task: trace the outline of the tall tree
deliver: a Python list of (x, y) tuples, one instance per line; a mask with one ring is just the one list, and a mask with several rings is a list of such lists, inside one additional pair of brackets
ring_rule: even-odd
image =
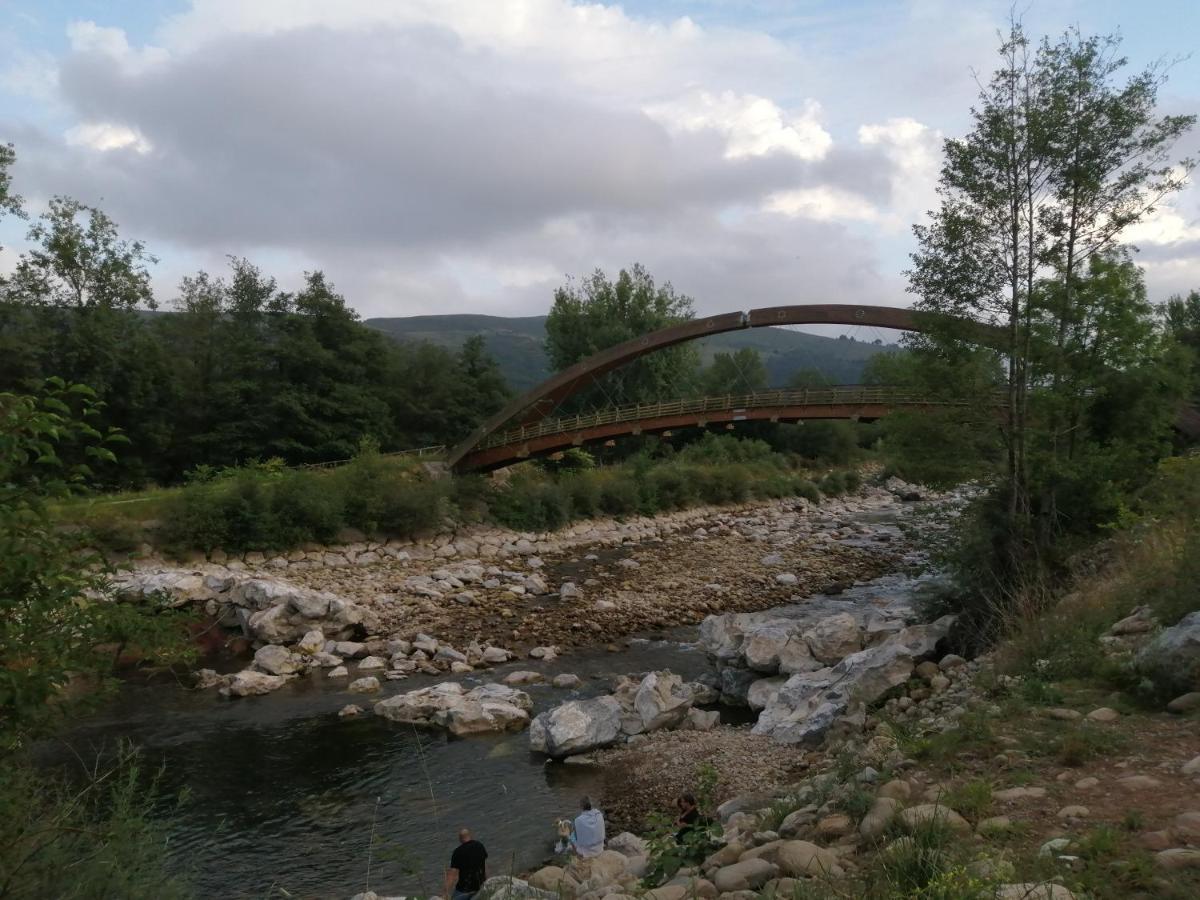
[(955, 361), (968, 335), (952, 330), (938, 314), (951, 313), (1002, 327), (1001, 347), (1007, 384), (1002, 433), (1006, 452), (1002, 495), (1006, 536), (1001, 542), (1013, 568), (1048, 544), (1069, 519), (1078, 528), (1084, 519), (1059, 508), (1062, 462), (1088, 443), (1079, 439), (1100, 354), (1107, 369), (1136, 367), (1137, 360), (1119, 349), (1136, 346), (1149, 313), (1121, 259), (1112, 256), (1124, 229), (1150, 213), (1158, 200), (1180, 186), (1191, 160), (1170, 161), (1172, 144), (1195, 122), (1192, 116), (1157, 116), (1154, 107), (1163, 72), (1152, 67), (1117, 85), (1125, 60), (1115, 54), (1115, 38), (1086, 38), (1071, 30), (1059, 42), (1043, 41), (1035, 53), (1017, 22), (1000, 47), (1001, 63), (972, 111), (973, 128), (964, 139), (947, 141), (939, 186), (941, 208), (915, 230), (919, 245), (908, 277), (920, 310), (929, 313), (930, 335), (913, 341), (926, 360)]
[[(676, 292), (670, 283), (659, 285), (641, 265), (634, 265), (630, 270), (622, 269), (614, 281), (598, 269), (580, 284), (571, 281), (555, 291), (554, 301), (546, 322), (546, 350), (553, 369), (560, 371), (600, 351), (659, 329), (685, 321), (693, 317), (693, 300)], [(699, 363), (699, 352), (688, 342), (644, 356), (599, 379), (594, 387), (577, 395), (580, 405), (645, 402), (683, 397), (692, 388)]]
[(754, 347), (743, 347), (732, 353), (726, 352), (715, 353), (712, 363), (700, 374), (701, 389), (706, 395), (731, 394), (736, 395), (749, 394), (766, 388), (768, 383), (767, 370), (760, 354)]

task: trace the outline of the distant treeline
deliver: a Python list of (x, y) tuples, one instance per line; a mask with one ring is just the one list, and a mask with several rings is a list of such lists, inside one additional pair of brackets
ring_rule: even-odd
[(244, 259), (234, 259), (228, 278), (201, 273), (182, 281), (174, 315), (155, 315), (105, 296), (41, 290), (30, 272), (18, 273), (0, 303), (0, 392), (33, 389), (51, 375), (92, 386), (105, 404), (100, 425), (123, 428), (132, 443), (98, 474), (109, 486), (175, 482), (196, 466), (227, 466), (276, 456), (291, 464), (349, 458), (366, 439), (386, 450), (457, 441), (510, 396), (505, 382), (478, 339), (468, 340), (458, 352), (425, 343), (400, 343), (364, 325), (320, 271), (306, 274), (303, 289), (290, 294)]

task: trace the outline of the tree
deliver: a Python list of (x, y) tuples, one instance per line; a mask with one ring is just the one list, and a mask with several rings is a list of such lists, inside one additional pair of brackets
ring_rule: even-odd
[(711, 364), (701, 373), (700, 380), (703, 393), (708, 396), (727, 394), (734, 395), (748, 394), (767, 388), (768, 380), (766, 368), (759, 352), (752, 347), (743, 347), (732, 353), (724, 352), (716, 353)]
[[(630, 270), (622, 269), (614, 282), (598, 269), (578, 286), (573, 280), (555, 291), (553, 304), (546, 322), (546, 350), (552, 367), (559, 372), (606, 348), (693, 318), (693, 300), (676, 292), (669, 282), (659, 286), (642, 266), (634, 265)], [(680, 397), (691, 391), (700, 357), (694, 345), (684, 343), (646, 355), (598, 379), (595, 385), (577, 395), (579, 405), (649, 402)]]
[(12, 299), (64, 307), (84, 308), (133, 309), (139, 306), (155, 307), (147, 265), (157, 262), (140, 241), (127, 241), (119, 239), (116, 225), (103, 211), (66, 197), (55, 197), (50, 201), (49, 208), (29, 230), (28, 239), (36, 246), (21, 256), (10, 285)]
[[(15, 150), (11, 144), (0, 144), (0, 219), (6, 214), (24, 218), (22, 198), (12, 192), (10, 168), (15, 162), (16, 158)], [(0, 285), (4, 280), (0, 278)]]
[(967, 410), (985, 403), (986, 381), (973, 376), (955, 378), (955, 371), (979, 371), (976, 353), (963, 348), (980, 337), (954, 324), (954, 316), (996, 325), (1003, 336), (997, 343), (1006, 382), (1001, 431), (1005, 459), (1001, 489), (993, 497), (1003, 505), (1003, 535), (994, 542), (1012, 578), (1043, 555), (1063, 527), (1085, 531), (1096, 524), (1083, 510), (1061, 507), (1062, 472), (1080, 469), (1077, 457), (1090, 442), (1082, 433), (1101, 366), (1107, 374), (1145, 369), (1133, 348), (1163, 350), (1144, 336), (1149, 313), (1116, 249), (1123, 229), (1143, 218), (1163, 196), (1178, 188), (1192, 161), (1170, 162), (1171, 145), (1194, 123), (1194, 116), (1155, 116), (1155, 104), (1163, 72), (1151, 67), (1118, 86), (1116, 76), (1126, 62), (1115, 54), (1116, 38), (1086, 38), (1072, 30), (1056, 43), (1045, 40), (1034, 53), (1018, 22), (1000, 47), (1001, 65), (981, 91), (968, 136), (948, 141), (938, 188), (942, 203), (928, 224), (915, 226), (918, 244), (909, 278), (929, 333), (907, 341), (928, 371), (941, 370), (932, 385), (956, 392)]
[[(834, 380), (818, 369), (811, 367), (804, 367), (794, 371), (787, 380), (787, 387), (796, 389), (829, 387), (835, 384)], [(869, 367), (878, 356), (869, 359), (867, 365)]]

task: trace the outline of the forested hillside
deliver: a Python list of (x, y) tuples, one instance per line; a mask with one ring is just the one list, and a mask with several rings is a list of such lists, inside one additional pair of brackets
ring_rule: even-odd
[[(404, 341), (426, 341), (455, 351), (471, 335), (482, 335), (486, 349), (513, 390), (525, 391), (551, 374), (544, 346), (546, 316), (514, 317), (459, 314), (367, 319), (363, 323)], [(833, 383), (858, 383), (861, 379), (866, 362), (881, 350), (888, 348), (895, 335), (877, 331), (845, 338), (831, 338), (780, 328), (762, 328), (722, 334), (699, 343), (702, 363), (710, 364), (717, 353), (752, 348), (761, 355), (771, 385), (783, 385), (798, 369), (818, 370)]]

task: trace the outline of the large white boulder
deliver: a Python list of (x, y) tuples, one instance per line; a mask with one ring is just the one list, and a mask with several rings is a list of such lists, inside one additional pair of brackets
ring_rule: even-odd
[(641, 731), (650, 731), (678, 725), (685, 719), (692, 704), (692, 692), (686, 688), (681, 677), (668, 671), (647, 673), (635, 692), (633, 702), (634, 708), (641, 721)]
[(272, 675), (248, 669), (229, 676), (227, 682), (220, 690), (221, 695), (227, 697), (242, 697), (266, 694), (283, 686), (289, 680), (289, 676)]
[(394, 721), (409, 723), (425, 727), (442, 727), (457, 735), (520, 730), (529, 723), (532, 701), (527, 693), (497, 684), (485, 684), (466, 692), (459, 683), (448, 682), (391, 697), (374, 704), (374, 713)]
[(268, 644), (258, 649), (254, 655), (254, 663), (258, 668), (271, 675), (284, 675), (293, 674), (304, 668), (305, 662), (301, 657), (281, 646)]
[(621, 735), (622, 706), (613, 696), (603, 696), (591, 699), (570, 701), (536, 716), (530, 726), (530, 746), (532, 750), (557, 758), (584, 753), (615, 743)]
[(1160, 632), (1136, 656), (1136, 665), (1138, 669), (1181, 690), (1200, 687), (1200, 609), (1187, 615), (1175, 625)]
[(917, 659), (933, 654), (939, 641), (947, 635), (954, 621), (954, 616), (946, 616), (931, 624), (910, 626), (877, 645), (845, 657), (837, 665), (817, 671), (792, 675), (767, 704), (753, 729), (754, 733), (768, 735), (780, 742), (814, 746), (820, 743), (829, 729), (849, 708), (851, 702), (870, 703), (887, 691), (907, 680)]

